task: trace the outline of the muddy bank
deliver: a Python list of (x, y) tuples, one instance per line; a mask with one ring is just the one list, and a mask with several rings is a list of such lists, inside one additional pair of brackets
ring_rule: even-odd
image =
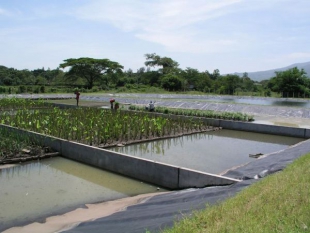
[(21, 163), (29, 161), (34, 160), (49, 158), (57, 156), (61, 155), (60, 154), (59, 152), (54, 152), (51, 148), (47, 147), (30, 146), (19, 151), (2, 151), (3, 154), (0, 158), (0, 165)]
[(60, 215), (48, 217), (44, 223), (35, 222), (31, 224), (21, 227), (13, 227), (2, 232), (4, 233), (41, 233), (43, 232), (48, 233), (65, 231), (75, 227), (83, 222), (90, 222), (95, 220), (99, 218), (105, 217), (110, 215), (121, 211), (125, 211), (127, 207), (143, 203), (152, 197), (157, 195), (164, 194), (163, 192), (161, 193), (154, 193), (138, 195), (139, 196), (125, 198), (113, 201), (106, 202), (95, 204), (86, 204), (85, 207), (87, 208), (79, 208), (70, 212)]

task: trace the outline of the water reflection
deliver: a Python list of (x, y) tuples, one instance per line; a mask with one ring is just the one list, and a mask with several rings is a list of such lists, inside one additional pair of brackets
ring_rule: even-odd
[(112, 200), (145, 193), (156, 192), (157, 187), (92, 167), (66, 159), (58, 157), (24, 164), (10, 168), (0, 169), (0, 209), (6, 211), (0, 211), (0, 233), (5, 227), (14, 226), (37, 220), (39, 218), (45, 217), (65, 212), (87, 203), (93, 203)]
[(296, 138), (270, 135), (230, 130), (221, 130), (204, 133), (194, 134), (181, 137), (154, 141), (122, 147), (112, 148), (111, 150), (139, 157), (169, 164), (212, 173), (219, 173), (232, 167), (254, 160), (248, 156), (250, 154), (254, 154), (261, 153), (265, 154), (284, 149), (291, 145), (295, 144), (303, 140), (302, 139)]

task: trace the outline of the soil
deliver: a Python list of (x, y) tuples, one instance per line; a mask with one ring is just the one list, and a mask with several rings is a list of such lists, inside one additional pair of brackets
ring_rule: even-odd
[(2, 152), (4, 153), (0, 158), (0, 165), (18, 163), (24, 162), (32, 160), (36, 160), (46, 158), (54, 157), (59, 155), (59, 152), (56, 152), (51, 149), (52, 148), (46, 147), (30, 146), (21, 150), (17, 153), (9, 152)]

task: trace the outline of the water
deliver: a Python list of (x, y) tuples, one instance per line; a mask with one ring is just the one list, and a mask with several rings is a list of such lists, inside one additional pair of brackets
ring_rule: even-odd
[[(135, 100), (139, 102), (147, 103), (151, 100), (156, 100), (160, 102), (162, 100), (177, 102), (181, 103), (186, 102), (192, 101), (207, 102), (241, 104), (261, 105), (270, 106), (297, 107), (310, 108), (310, 103), (309, 99), (297, 98), (279, 98), (261, 97), (239, 96), (212, 95), (194, 95), (172, 94), (117, 94), (115, 98), (118, 98), (119, 101), (129, 103), (136, 103)], [(107, 101), (109, 97), (101, 96), (86, 96), (82, 98), (90, 100)]]
[(112, 148), (111, 150), (132, 155), (138, 157), (169, 164), (188, 168), (210, 173), (218, 174), (230, 168), (249, 162), (253, 160), (249, 155), (261, 153), (266, 154), (284, 149), (291, 145), (301, 142), (303, 139), (254, 133), (248, 132), (228, 130), (222, 130), (196, 134), (175, 138), (130, 145), (123, 147)]
[[(85, 204), (100, 202), (118, 199), (145, 193), (157, 192), (157, 187), (105, 171), (60, 157), (40, 161), (28, 163), (9, 168), (0, 169), (0, 231), (6, 228), (23, 224), (61, 213), (81, 207)], [(166, 191), (163, 188), (159, 191)]]

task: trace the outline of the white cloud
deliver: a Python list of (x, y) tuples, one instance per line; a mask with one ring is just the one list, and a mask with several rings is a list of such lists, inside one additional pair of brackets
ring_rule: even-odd
[(211, 37), (206, 31), (199, 30), (199, 24), (203, 23), (208, 20), (225, 15), (229, 12), (229, 7), (241, 2), (241, 0), (216, 0), (211, 1), (199, 0), (194, 1), (184, 0), (162, 0), (154, 2), (138, 1), (134, 3), (131, 1), (121, 1), (95, 1), (89, 5), (78, 9), (76, 13), (78, 17), (89, 20), (93, 20), (111, 24), (124, 31), (133, 33), (137, 38), (163, 45), (168, 51), (189, 52), (195, 53), (208, 52), (213, 52), (219, 49), (227, 50), (231, 45), (235, 43), (233, 39), (218, 39), (215, 34)]

